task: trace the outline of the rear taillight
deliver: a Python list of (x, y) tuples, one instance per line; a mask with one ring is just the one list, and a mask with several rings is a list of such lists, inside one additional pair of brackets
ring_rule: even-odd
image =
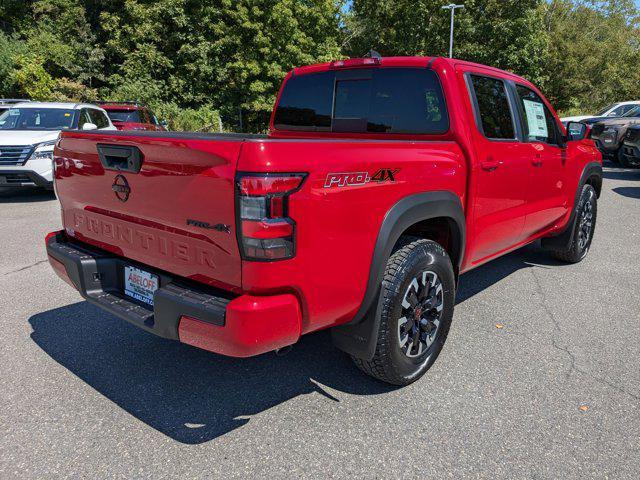
[(237, 180), (238, 210), (238, 238), (243, 258), (247, 260), (266, 261), (272, 261), (292, 258), (295, 254), (295, 221), (289, 217), (289, 196), (300, 188), (305, 178), (305, 174), (266, 174), (244, 173), (238, 175)]

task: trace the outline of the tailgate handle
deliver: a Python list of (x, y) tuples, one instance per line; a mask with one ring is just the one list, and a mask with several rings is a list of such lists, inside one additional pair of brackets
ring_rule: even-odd
[(127, 172), (138, 173), (141, 168), (143, 160), (142, 152), (135, 146), (97, 144), (97, 149), (100, 160), (104, 168), (108, 170), (125, 171)]

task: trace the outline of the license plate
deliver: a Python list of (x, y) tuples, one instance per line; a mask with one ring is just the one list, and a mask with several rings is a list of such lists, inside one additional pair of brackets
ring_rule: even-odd
[(137, 300), (145, 303), (149, 305), (153, 305), (153, 294), (158, 289), (159, 283), (159, 277), (134, 267), (126, 266), (124, 272), (124, 293), (129, 296)]

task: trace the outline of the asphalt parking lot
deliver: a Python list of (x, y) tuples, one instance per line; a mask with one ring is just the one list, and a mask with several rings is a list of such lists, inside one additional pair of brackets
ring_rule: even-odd
[(326, 332), (305, 337), (286, 357), (269, 354), (246, 360), (230, 359), (153, 336), (96, 309), (55, 276), (47, 264), (43, 240), (46, 233), (61, 227), (58, 205), (53, 195), (36, 192), (0, 191), (0, 304), (1, 352), (0, 478), (105, 477), (128, 478), (260, 477), (273, 478), (328, 477), (382, 478), (639, 478), (640, 461), (640, 171), (607, 168), (595, 237), (589, 257), (581, 264), (568, 266), (555, 262), (534, 244), (463, 276), (454, 323), (440, 360), (420, 382), (402, 389), (391, 388), (362, 375), (343, 354), (333, 348)]

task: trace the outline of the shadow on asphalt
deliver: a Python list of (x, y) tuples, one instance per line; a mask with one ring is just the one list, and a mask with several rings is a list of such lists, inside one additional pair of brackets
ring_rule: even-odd
[(612, 189), (614, 192), (620, 195), (627, 197), (636, 199), (640, 199), (640, 186), (638, 187), (617, 187)]
[(346, 355), (335, 349), (327, 331), (304, 336), (288, 355), (280, 356), (271, 353), (247, 359), (236, 359), (222, 356), (152, 335), (107, 314), (85, 301), (38, 314), (30, 318), (33, 341), (55, 360), (93, 388), (135, 417), (178, 442), (189, 444), (200, 444), (216, 438), (246, 424), (252, 416), (301, 395), (318, 392), (330, 401), (339, 401), (317, 383), (354, 395), (372, 395), (385, 393), (395, 389), (363, 375)]
[[(135, 417), (175, 440), (187, 444), (198, 444), (214, 439), (247, 423), (251, 416), (299, 396), (316, 392), (333, 401), (338, 401), (319, 384), (353, 395), (373, 395), (391, 392), (395, 388), (376, 381), (357, 370), (348, 357), (332, 346), (330, 336), (327, 331), (304, 336), (288, 355), (279, 357), (272, 353), (248, 359), (229, 358), (154, 336), (105, 313), (85, 301), (37, 314), (30, 318), (33, 341), (56, 361), (89, 385)], [(462, 276), (457, 303), (463, 302), (518, 270), (536, 265), (559, 265), (537, 246), (529, 246), (478, 268)]]
[(606, 167), (603, 172), (603, 178), (611, 180), (626, 180), (630, 181), (635, 180), (640, 180), (640, 169), (628, 169), (618, 168), (614, 165), (609, 163)]
[(554, 268), (566, 266), (567, 264), (556, 260), (547, 252), (543, 249), (539, 241), (534, 243), (502, 257), (498, 258), (467, 273), (463, 274), (460, 278), (456, 299), (456, 304), (460, 304), (516, 272), (520, 270), (533, 267)]
[(54, 192), (43, 189), (26, 187), (27, 188), (14, 188), (0, 187), (0, 203), (21, 203), (38, 202), (51, 201), (56, 199)]

